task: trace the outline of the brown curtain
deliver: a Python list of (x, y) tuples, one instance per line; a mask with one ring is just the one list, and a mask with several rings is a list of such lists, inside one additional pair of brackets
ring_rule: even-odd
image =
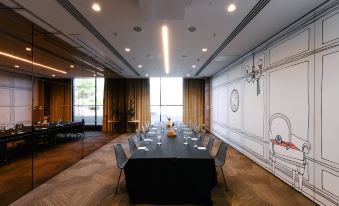
[(59, 121), (57, 120), (66, 121), (71, 121), (72, 119), (72, 107), (71, 103), (72, 99), (72, 80), (70, 79), (60, 79), (49, 83), (50, 103), (49, 107), (50, 111), (50, 121)]
[(183, 116), (183, 121), (188, 124), (191, 120), (193, 125), (194, 124), (200, 127), (204, 122), (204, 80), (202, 79), (184, 79), (183, 86), (183, 101), (184, 99), (183, 106), (184, 113)]
[(150, 121), (150, 86), (149, 79), (128, 79), (127, 82), (127, 103), (131, 100), (133, 100), (135, 104), (135, 120), (139, 120), (139, 124), (138, 125), (139, 129), (148, 121)]
[[(126, 101), (126, 80), (124, 79), (105, 79), (104, 90), (103, 114), (102, 132), (103, 131), (112, 131), (113, 125), (112, 126), (113, 123), (108, 121), (112, 120), (116, 120), (120, 122), (115, 124), (116, 130), (117, 131), (126, 131), (127, 120), (126, 119), (126, 114), (125, 116), (127, 106)], [(119, 110), (119, 114), (113, 114), (113, 108)]]

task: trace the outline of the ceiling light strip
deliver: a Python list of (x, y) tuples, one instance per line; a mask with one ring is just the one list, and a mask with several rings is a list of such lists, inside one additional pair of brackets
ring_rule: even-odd
[(128, 61), (111, 45), (107, 39), (103, 37), (101, 33), (81, 14), (68, 0), (57, 0), (74, 18), (78, 20), (80, 24), (81, 24), (93, 35), (102, 43), (122, 62), (134, 73), (138, 76), (140, 76), (140, 75)]
[(225, 40), (217, 49), (207, 60), (196, 73), (195, 76), (198, 76), (213, 60), (213, 59), (217, 57), (221, 51), (223, 51), (228, 44), (248, 25), (263, 8), (268, 4), (270, 0), (260, 0), (252, 9), (246, 16), (232, 32)]
[(168, 74), (169, 72), (169, 39), (168, 28), (165, 24), (162, 28), (162, 34), (163, 50), (164, 63), (165, 69), (165, 73)]
[(65, 74), (68, 72), (66, 72), (61, 70), (48, 66), (44, 65), (39, 63), (33, 62), (29, 60), (15, 56), (7, 53), (3, 52), (0, 51), (0, 55), (1, 55), (14, 59), (28, 63), (41, 67), (51, 70)]

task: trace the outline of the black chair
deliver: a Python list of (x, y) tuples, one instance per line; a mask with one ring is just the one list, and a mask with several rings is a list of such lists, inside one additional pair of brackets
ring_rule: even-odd
[(139, 129), (136, 129), (136, 134), (139, 145), (143, 140), (143, 138), (141, 134), (140, 133)]
[(215, 139), (216, 138), (212, 135), (209, 140), (207, 145), (206, 148), (210, 153), (212, 152), (213, 144)]
[(126, 165), (128, 158), (127, 160), (127, 156), (126, 156), (122, 147), (121, 144), (118, 144), (114, 145), (114, 147), (115, 153), (117, 164), (120, 170), (120, 172), (116, 188), (115, 193), (116, 194), (117, 194), (119, 183), (122, 171), (123, 171), (125, 165)]
[(129, 136), (128, 140), (131, 154), (135, 153), (134, 152), (137, 148), (134, 140), (132, 136)]
[(199, 140), (203, 145), (204, 143), (206, 132), (204, 131), (200, 133), (199, 132), (198, 137)]
[(220, 145), (218, 150), (214, 159), (215, 161), (215, 165), (216, 167), (220, 167), (221, 169), (226, 190), (227, 192), (228, 190), (227, 185), (225, 179), (222, 167), (224, 166), (227, 152), (227, 144), (224, 142), (223, 141)]

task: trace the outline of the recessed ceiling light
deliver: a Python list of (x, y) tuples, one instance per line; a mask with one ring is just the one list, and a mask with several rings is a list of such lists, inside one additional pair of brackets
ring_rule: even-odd
[(97, 12), (99, 12), (101, 9), (100, 5), (97, 3), (95, 3), (92, 5), (92, 9)]
[(31, 51), (31, 48), (27, 47), (26, 48), (25, 47), (26, 51)]
[(234, 5), (233, 3), (229, 5), (227, 9), (228, 12), (232, 12), (236, 10), (236, 8), (235, 3)]
[(203, 48), (202, 51), (202, 52), (206, 52), (208, 49), (207, 48)]
[(74, 68), (74, 65), (70, 65), (71, 68)]
[(19, 68), (21, 66), (17, 65), (14, 65), (15, 68)]
[(189, 77), (191, 75), (188, 74), (185, 76)]
[(192, 65), (192, 68), (196, 68), (196, 65)]
[(192, 26), (188, 28), (187, 31), (190, 32), (195, 32), (196, 31), (196, 27)]
[(51, 75), (54, 77), (57, 75), (53, 74)]
[(125, 48), (126, 53), (127, 52), (130, 52), (132, 50), (129, 48)]
[(150, 75), (146, 74), (144, 75), (147, 77)]
[(138, 65), (139, 68), (142, 68), (142, 65)]
[(133, 27), (133, 30), (136, 32), (141, 32), (142, 30), (142, 28), (138, 26), (134, 26), (136, 27)]

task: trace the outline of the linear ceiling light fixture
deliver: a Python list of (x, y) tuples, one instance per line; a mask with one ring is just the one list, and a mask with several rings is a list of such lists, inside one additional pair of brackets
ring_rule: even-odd
[(169, 42), (168, 27), (165, 25), (163, 25), (162, 28), (162, 35), (163, 51), (164, 63), (165, 69), (165, 73), (168, 74), (169, 72)]
[(15, 56), (7, 53), (3, 52), (0, 51), (0, 55), (1, 55), (14, 59), (28, 63), (38, 66), (51, 70), (65, 74), (68, 72), (66, 72), (61, 70), (48, 66), (44, 65), (39, 63), (33, 62), (29, 60)]

